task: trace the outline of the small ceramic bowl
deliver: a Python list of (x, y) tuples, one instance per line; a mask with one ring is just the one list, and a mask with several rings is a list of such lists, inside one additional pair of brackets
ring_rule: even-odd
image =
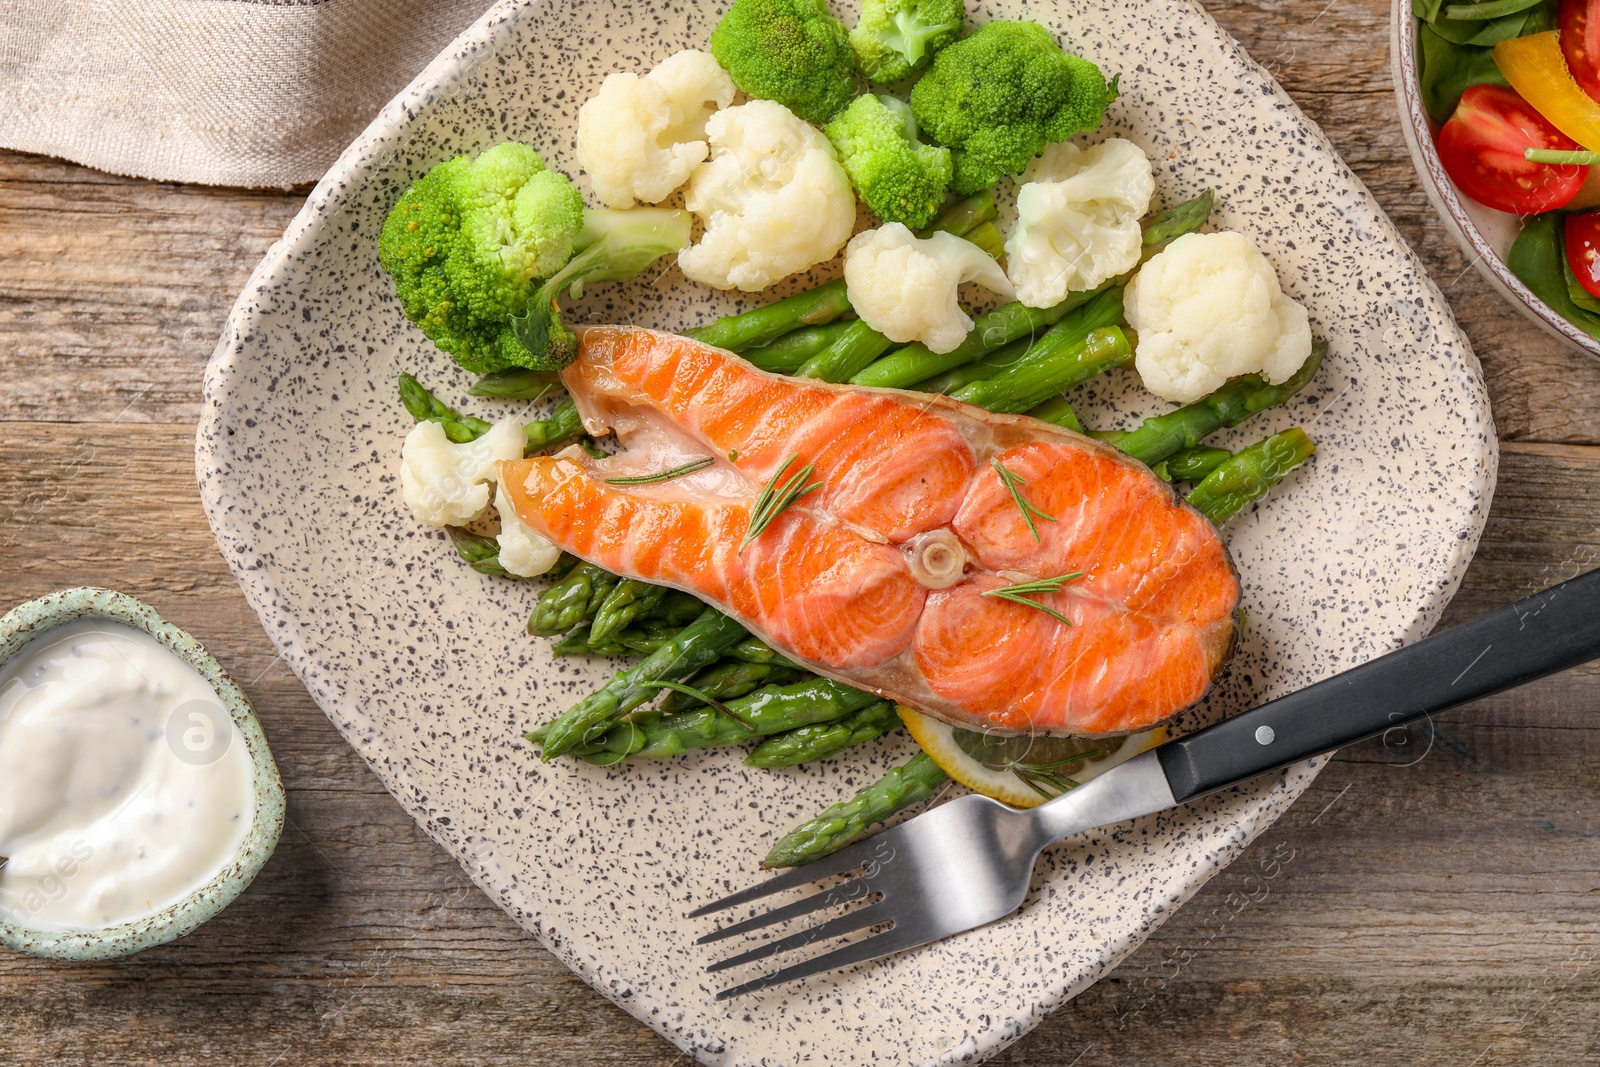
[(1436, 128), (1423, 105), (1416, 61), (1417, 19), (1412, 12), (1411, 0), (1392, 0), (1391, 33), (1391, 65), (1403, 135), (1427, 196), (1454, 239), (1491, 286), (1527, 316), (1549, 332), (1588, 353), (1600, 356), (1600, 342), (1574, 326), (1530, 291), (1506, 266), (1506, 256), (1521, 227), (1520, 217), (1485, 207), (1461, 193), (1445, 172), (1436, 150)]
[(251, 883), (273, 851), (281, 833), (286, 805), (282, 783), (262, 729), (241, 689), (197, 639), (163, 619), (153, 608), (132, 596), (96, 587), (79, 587), (53, 593), (18, 606), (0, 618), (0, 665), (35, 638), (61, 625), (84, 618), (103, 618), (145, 631), (193, 667), (209, 683), (230, 716), (251, 757), (256, 807), (253, 824), (232, 859), (211, 881), (186, 898), (153, 915), (118, 926), (89, 931), (34, 930), (0, 918), (0, 943), (36, 956), (72, 960), (94, 960), (125, 956), (184, 936), (224, 909)]

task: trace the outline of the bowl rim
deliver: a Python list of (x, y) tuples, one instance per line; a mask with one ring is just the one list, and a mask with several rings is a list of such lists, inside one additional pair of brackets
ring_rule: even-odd
[(1391, 0), (1391, 73), (1404, 137), (1425, 194), (1456, 242), (1480, 273), (1501, 296), (1552, 335), (1589, 354), (1600, 357), (1600, 340), (1580, 330), (1538, 297), (1514, 275), (1465, 210), (1460, 194), (1444, 169), (1437, 152), (1428, 115), (1422, 101), (1416, 61), (1416, 33), (1420, 21), (1414, 14), (1409, 0)]
[(16, 606), (0, 618), (0, 665), (37, 638), (73, 621), (98, 618), (120, 623), (150, 635), (201, 674), (227, 710), (251, 757), (256, 808), (251, 827), (228, 863), (200, 888), (158, 912), (130, 922), (95, 930), (39, 930), (0, 917), (0, 943), (34, 956), (65, 960), (97, 960), (129, 955), (185, 936), (234, 901), (253, 880), (274, 850), (285, 820), (285, 791), (266, 738), (244, 692), (210, 652), (190, 634), (164, 619), (153, 607), (131, 595), (100, 587), (82, 586), (57, 591)]

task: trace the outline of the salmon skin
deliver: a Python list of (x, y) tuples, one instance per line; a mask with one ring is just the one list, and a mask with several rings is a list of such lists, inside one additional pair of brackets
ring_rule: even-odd
[[(731, 353), (666, 333), (628, 327), (591, 327), (581, 332), (579, 358), (562, 373), (590, 434), (614, 433), (623, 451), (598, 460), (579, 448), (502, 464), (501, 481), (520, 519), (576, 556), (620, 574), (685, 590), (717, 606), (774, 646), (818, 673), (887, 697), (964, 728), (995, 732), (1103, 736), (1145, 730), (1199, 701), (1231, 652), (1236, 633), (1238, 578), (1216, 528), (1142, 465), (1102, 443), (1024, 416), (998, 415), (941, 397), (796, 379), (761, 372)], [(764, 487), (805, 464), (820, 487), (788, 506), (745, 545), (752, 512)], [(1069, 621), (988, 592), (1070, 574), (1057, 592), (1025, 595)], [(648, 484), (615, 484), (709, 458), (716, 461), (688, 474)]]

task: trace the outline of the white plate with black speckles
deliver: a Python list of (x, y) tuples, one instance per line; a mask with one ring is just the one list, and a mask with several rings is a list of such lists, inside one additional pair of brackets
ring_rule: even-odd
[[(460, 564), (439, 532), (417, 526), (401, 505), (395, 473), (408, 419), (396, 399), (395, 375), (409, 370), (459, 404), (470, 381), (404, 320), (376, 258), (375, 235), (398, 192), (435, 162), (510, 138), (527, 140), (572, 174), (574, 112), (611, 69), (644, 69), (677, 49), (702, 46), (720, 9), (635, 0), (500, 4), (431, 65), (338, 161), (248, 283), (208, 370), (196, 462), (205, 505), (221, 549), (289, 665), (399, 800), (510, 914), (600, 991), (697, 1059), (716, 1064), (966, 1063), (997, 1051), (1110, 969), (1307, 788), (1316, 764), (1050, 849), (1019, 916), (885, 962), (718, 1005), (702, 968), (715, 954), (691, 944), (709, 926), (680, 918), (691, 907), (749, 882), (777, 834), (907, 756), (909, 740), (889, 739), (815, 767), (773, 773), (743, 768), (739, 753), (710, 751), (646, 766), (542, 765), (520, 734), (599, 681), (614, 665), (557, 660), (522, 628), (540, 585), (483, 577)], [(1495, 476), (1496, 440), (1478, 364), (1436, 289), (1364, 188), (1275, 84), (1192, 2), (1089, 0), (1075, 6), (982, 4), (974, 18), (1034, 17), (1122, 80), (1106, 131), (1138, 141), (1156, 162), (1159, 197), (1170, 203), (1211, 186), (1219, 192), (1217, 224), (1251, 233), (1332, 347), (1319, 379), (1304, 395), (1225, 438), (1234, 445), (1301, 423), (1320, 443), (1314, 461), (1224, 529), (1244, 581), (1249, 633), (1222, 686), (1187, 726), (1294, 689), (1424, 635), (1438, 618), (1478, 542)], [(682, 328), (737, 305), (670, 272), (655, 280), (595, 289), (574, 318)], [(1125, 371), (1081, 392), (1082, 408), (1103, 426), (1160, 408)], [(500, 415), (488, 402), (467, 402), (476, 414)]]

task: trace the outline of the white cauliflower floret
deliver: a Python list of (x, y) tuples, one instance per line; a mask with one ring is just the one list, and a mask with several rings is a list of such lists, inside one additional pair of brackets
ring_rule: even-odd
[(920, 240), (902, 223), (889, 223), (878, 229), (860, 233), (850, 240), (845, 255), (844, 271), (850, 303), (864, 323), (898, 343), (920, 342), (936, 353), (950, 352), (962, 343), (974, 325), (958, 304), (958, 285), (972, 280), (1008, 298), (1015, 294), (997, 262), (971, 242), (942, 231)]
[(1086, 150), (1069, 143), (1053, 144), (1025, 169), (1017, 196), (1017, 223), (1005, 243), (1008, 275), (1022, 304), (1032, 307), (1050, 307), (1060, 302), (1071, 292), (1089, 291), (1138, 265), (1142, 247), (1141, 217), (1146, 213), (1155, 188), (1151, 166), (1142, 150), (1127, 140), (1113, 138)]
[(561, 553), (558, 544), (529, 528), (515, 512), (510, 503), (511, 495), (506, 490), (503, 480), (498, 480), (496, 492), (496, 505), (500, 521), (498, 562), (507, 573), (520, 577), (534, 577), (548, 572), (556, 563)]
[(1306, 309), (1282, 292), (1273, 267), (1249, 237), (1235, 232), (1184, 234), (1143, 266), (1124, 293), (1124, 309), (1129, 323), (1138, 335), (1135, 365), (1147, 389), (1166, 399), (1188, 404), (1218, 389), (1229, 377), (1258, 372), (1274, 385), (1289, 379), (1310, 355), (1312, 340)]
[(687, 190), (686, 207), (701, 217), (706, 229), (699, 243), (679, 253), (678, 264), (688, 278), (718, 288), (757, 291), (782, 278), (833, 257), (849, 237), (855, 221), (855, 200), (850, 182), (824, 134), (774, 101), (756, 100), (717, 112), (707, 123), (706, 132), (712, 148), (712, 158), (696, 167)]
[(580, 167), (589, 174), (595, 193), (608, 208), (629, 208), (640, 202), (653, 204), (665, 199), (688, 179), (693, 169), (707, 157), (706, 124), (712, 113), (731, 104), (736, 89), (730, 77), (709, 53), (689, 49), (674, 54), (642, 77), (631, 72), (609, 74), (596, 94), (581, 107), (578, 115), (577, 154)]
[(479, 438), (463, 444), (449, 441), (440, 422), (430, 420), (418, 423), (407, 436), (401, 452), (401, 479), (403, 498), (419, 521), (433, 526), (462, 525), (479, 515), (489, 504), (490, 485), (496, 481), (496, 462), (522, 457), (525, 441), (522, 422), (509, 418), (496, 424)]

